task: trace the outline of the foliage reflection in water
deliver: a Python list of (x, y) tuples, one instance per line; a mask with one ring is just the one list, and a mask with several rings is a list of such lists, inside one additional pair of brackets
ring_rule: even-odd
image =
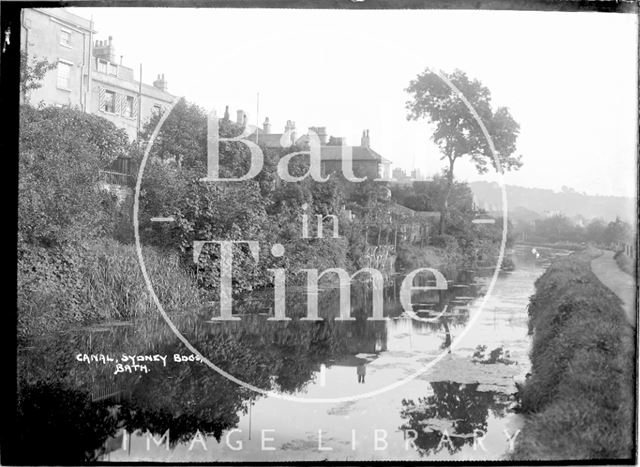
[[(32, 343), (19, 357), (20, 411), (19, 442), (32, 457), (31, 462), (41, 461), (66, 463), (97, 459), (109, 451), (120, 449), (122, 433), (149, 432), (159, 437), (170, 429), (172, 446), (192, 440), (198, 430), (204, 435), (219, 440), (225, 431), (238, 426), (240, 419), (260, 396), (225, 379), (200, 362), (179, 363), (172, 360), (173, 354), (184, 355), (184, 348), (161, 320), (146, 320), (121, 326), (99, 326)], [(321, 366), (345, 365), (354, 367), (354, 377), (365, 379), (361, 366), (395, 345), (396, 338), (408, 325), (412, 334), (427, 336), (436, 351), (451, 345), (452, 335), (466, 323), (470, 315), (464, 304), (483, 292), (482, 286), (474, 285), (472, 273), (466, 272), (460, 279), (467, 280), (445, 292), (431, 291), (414, 294), (414, 304), (422, 317), (434, 316), (447, 308), (443, 317), (431, 322), (419, 322), (403, 319), (398, 299), (400, 275), (389, 281), (385, 289), (385, 315), (391, 318), (388, 322), (366, 321), (366, 315), (371, 313), (371, 288), (364, 283), (354, 285), (352, 308), (356, 321), (335, 322), (339, 300), (338, 289), (328, 288), (320, 294), (320, 312), (326, 321), (306, 322), (295, 319), (288, 322), (268, 321), (264, 313), (251, 313), (250, 300), (239, 303), (238, 310), (243, 314), (242, 321), (210, 323), (196, 314), (185, 315), (174, 321), (194, 346), (223, 369), (258, 387), (293, 394), (302, 394), (317, 380)], [(491, 393), (476, 391), (475, 386), (431, 382), (434, 394), (416, 405), (432, 407), (420, 413), (410, 400), (403, 403), (402, 415), (408, 427), (426, 417), (456, 420), (455, 433), (466, 433), (483, 425), (489, 407), (495, 410), (502, 406)], [(148, 373), (114, 373), (113, 365), (87, 364), (75, 360), (77, 354), (132, 355), (167, 355), (167, 364), (153, 363)], [(304, 315), (305, 301), (294, 290), (289, 298), (294, 315)], [(421, 453), (428, 454), (433, 448), (430, 435), (422, 433), (415, 442)], [(35, 435), (43, 442), (37, 450), (27, 449)]]

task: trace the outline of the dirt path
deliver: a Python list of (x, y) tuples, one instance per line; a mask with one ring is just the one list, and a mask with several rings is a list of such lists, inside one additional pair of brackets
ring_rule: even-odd
[(594, 273), (603, 284), (611, 290), (622, 300), (624, 309), (631, 324), (635, 327), (636, 323), (635, 296), (636, 285), (633, 277), (620, 269), (617, 264), (614, 258), (614, 252), (606, 250), (602, 250), (602, 254), (591, 261), (591, 268)]

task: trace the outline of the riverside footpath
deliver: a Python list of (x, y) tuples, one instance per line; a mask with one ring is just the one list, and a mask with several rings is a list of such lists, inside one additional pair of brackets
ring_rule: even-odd
[(591, 269), (601, 282), (621, 299), (623, 308), (631, 325), (636, 327), (636, 314), (635, 303), (636, 285), (633, 277), (620, 269), (617, 264), (614, 258), (614, 252), (607, 250), (600, 250), (602, 254), (595, 258), (591, 262)]

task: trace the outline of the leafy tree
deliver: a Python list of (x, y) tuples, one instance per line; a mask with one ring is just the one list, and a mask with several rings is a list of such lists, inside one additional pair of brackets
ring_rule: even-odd
[(598, 243), (603, 241), (603, 237), (605, 230), (607, 226), (602, 219), (593, 219), (586, 227), (585, 235), (587, 240), (592, 242), (596, 242)]
[[(453, 186), (455, 161), (463, 157), (468, 157), (473, 161), (479, 173), (485, 173), (492, 167), (499, 170), (488, 143), (479, 125), (460, 96), (452, 89), (436, 73), (426, 70), (411, 81), (406, 91), (410, 94), (411, 100), (407, 102), (408, 120), (417, 120), (425, 117), (436, 126), (432, 139), (439, 147), (443, 154), (442, 158), (447, 160), (446, 176), (448, 187), (442, 201), (441, 210), (440, 233), (444, 233), (448, 211), (448, 201)], [(490, 91), (477, 80), (470, 80), (465, 73), (456, 69), (453, 73), (445, 75), (465, 97), (483, 122), (493, 141), (502, 170), (518, 169), (522, 165), (521, 156), (514, 156), (519, 127), (506, 107), (502, 107), (492, 110)]]
[(20, 90), (25, 103), (29, 103), (29, 95), (31, 91), (42, 87), (42, 80), (48, 71), (56, 68), (56, 64), (50, 62), (46, 59), (39, 60), (34, 57), (30, 60), (26, 52), (21, 50), (20, 61)]
[(393, 197), (398, 203), (415, 211), (436, 211), (443, 203), (445, 197), (449, 191), (449, 198), (448, 203), (450, 216), (454, 217), (454, 211), (471, 215), (473, 200), (473, 195), (468, 184), (454, 181), (450, 188), (446, 175), (436, 175), (433, 180), (425, 181), (415, 181), (411, 186), (403, 187), (398, 187), (393, 189)]
[[(174, 160), (187, 167), (193, 167), (198, 164), (202, 165), (206, 164), (207, 148), (207, 114), (202, 108), (181, 98), (174, 107), (161, 128), (151, 150), (150, 156), (167, 161)], [(145, 124), (141, 134), (141, 139), (148, 142), (162, 115), (158, 113), (152, 116)]]
[(557, 214), (547, 218), (536, 221), (535, 226), (536, 234), (552, 241), (568, 240), (575, 241), (579, 241), (583, 230), (574, 224), (569, 218), (561, 214)]
[(615, 221), (609, 223), (603, 233), (603, 239), (604, 243), (610, 244), (615, 243), (621, 243), (630, 242), (633, 237), (632, 229), (630, 225), (622, 220), (617, 216)]

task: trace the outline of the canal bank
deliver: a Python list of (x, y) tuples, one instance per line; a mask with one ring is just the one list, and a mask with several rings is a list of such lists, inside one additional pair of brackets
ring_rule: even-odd
[(533, 336), (531, 355), (531, 374), (521, 392), (522, 408), (525, 414), (525, 421), (512, 456), (513, 460), (582, 460), (633, 459), (635, 355), (633, 327), (629, 324), (620, 299), (609, 289), (602, 284), (591, 270), (592, 261), (600, 254), (591, 250), (586, 250), (555, 261), (536, 282), (536, 290), (529, 305), (529, 329)]

